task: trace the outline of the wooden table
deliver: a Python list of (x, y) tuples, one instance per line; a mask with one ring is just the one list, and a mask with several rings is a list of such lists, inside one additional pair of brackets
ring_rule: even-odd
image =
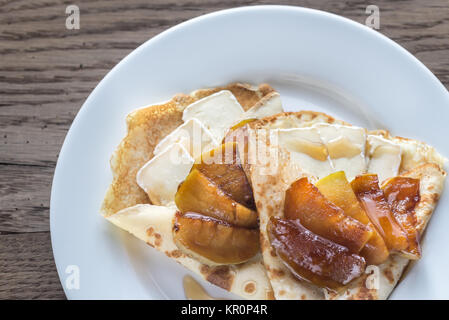
[[(236, 0), (232, 1), (214, 0), (201, 1), (158, 0), (154, 1), (134, 0), (92, 0), (88, 1), (36, 0), (0, 0), (0, 299), (60, 299), (65, 298), (55, 267), (50, 240), (49, 225), (49, 203), (52, 178), (61, 145), (74, 117), (89, 94), (106, 73), (124, 57), (143, 42), (170, 27), (188, 19), (210, 12), (230, 7), (269, 3), (273, 1)], [(380, 32), (398, 42), (418, 58), (449, 88), (449, 0), (394, 1), (380, 0), (366, 2), (355, 0), (339, 1), (321, 0), (307, 1), (279, 1), (279, 3), (297, 5), (329, 11), (363, 23), (367, 16), (365, 12), (366, 6), (372, 3), (380, 8)], [(80, 7), (81, 26), (79, 30), (67, 30), (65, 9), (71, 3)]]

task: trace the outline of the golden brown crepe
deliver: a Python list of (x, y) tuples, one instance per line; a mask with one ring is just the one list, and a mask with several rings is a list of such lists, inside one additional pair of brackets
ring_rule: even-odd
[[(182, 119), (183, 111), (190, 104), (202, 98), (222, 90), (231, 90), (245, 111), (255, 105), (257, 108), (272, 98), (275, 91), (268, 85), (263, 84), (256, 88), (245, 84), (234, 83), (223, 87), (197, 90), (188, 95), (179, 94), (166, 103), (136, 110), (127, 116), (127, 134), (111, 157), (111, 167), (113, 174), (113, 180), (106, 194), (101, 210), (106, 219), (137, 237), (199, 275), (205, 280), (247, 299), (361, 299), (386, 299), (394, 288), (409, 260), (394, 254), (383, 264), (379, 266), (379, 289), (371, 289), (366, 286), (371, 274), (367, 273), (352, 283), (345, 291), (338, 294), (328, 292), (315, 286), (296, 279), (279, 259), (269, 243), (266, 231), (267, 220), (272, 216), (282, 216), (285, 191), (292, 182), (303, 176), (308, 176), (313, 182), (317, 179), (289, 159), (290, 155), (281, 148), (274, 153), (278, 158), (263, 164), (257, 163), (245, 167), (245, 171), (250, 177), (260, 221), (260, 237), (262, 254), (243, 264), (211, 267), (204, 264), (184, 253), (174, 244), (172, 233), (173, 223), (176, 207), (152, 206), (147, 194), (136, 183), (136, 173), (149, 160), (153, 157), (153, 151), (158, 142), (183, 123)], [(441, 194), (446, 173), (442, 169), (444, 159), (433, 148), (422, 142), (398, 137), (391, 137), (387, 131), (374, 131), (369, 134), (376, 134), (401, 145), (403, 153), (399, 175), (420, 179), (421, 198), (416, 208), (419, 232), (423, 232)], [(310, 111), (281, 113), (248, 123), (250, 129), (280, 129), (308, 127), (318, 123), (349, 125), (345, 122), (322, 113)], [(257, 134), (250, 130), (250, 134), (257, 138)], [(273, 164), (280, 165), (272, 169)]]
[(107, 192), (102, 205), (101, 211), (103, 215), (108, 216), (117, 212), (122, 209), (138, 204), (150, 203), (148, 196), (138, 185), (136, 181), (136, 173), (145, 163), (153, 157), (153, 151), (156, 145), (166, 136), (183, 123), (182, 118), (183, 110), (190, 104), (200, 99), (222, 90), (228, 90), (232, 92), (243, 108), (247, 110), (265, 96), (274, 91), (268, 84), (261, 84), (258, 88), (246, 84), (234, 83), (223, 87), (197, 90), (188, 95), (184, 94), (178, 94), (169, 101), (160, 105), (154, 105), (131, 112), (127, 117), (127, 133), (111, 157), (110, 163), (113, 174), (113, 180)]
[[(298, 165), (290, 161), (288, 152), (279, 149), (279, 154), (265, 164), (253, 165), (251, 169), (251, 180), (256, 204), (259, 215), (260, 223), (261, 245), (264, 262), (276, 299), (386, 299), (394, 288), (409, 260), (397, 255), (392, 254), (386, 262), (379, 266), (379, 284), (378, 289), (374, 289), (367, 279), (371, 274), (372, 268), (367, 268), (368, 272), (350, 284), (347, 290), (338, 294), (332, 293), (305, 282), (297, 280), (282, 262), (269, 242), (266, 228), (268, 220), (271, 216), (282, 217), (284, 205), (285, 192), (291, 183), (304, 176), (309, 177), (312, 181), (316, 181), (315, 177), (311, 176)], [(399, 175), (420, 179), (420, 188), (421, 198), (415, 209), (416, 216), (418, 221), (418, 230), (422, 234), (441, 194), (446, 174), (442, 169), (444, 158), (431, 147), (422, 142), (396, 137), (391, 137), (387, 131), (377, 131), (370, 134), (378, 134), (401, 145), (403, 154)], [(291, 128), (306, 127), (318, 123), (348, 124), (324, 114), (310, 111), (300, 112), (279, 114), (250, 124), (253, 129)], [(257, 139), (257, 130), (251, 131), (252, 138)], [(281, 163), (275, 168), (269, 168), (275, 163)], [(268, 143), (268, 148), (276, 148)]]
[(111, 215), (107, 218), (110, 222), (127, 231), (157, 250), (164, 253), (169, 257), (173, 259), (205, 280), (239, 296), (248, 299), (255, 299), (259, 300), (272, 299), (273, 295), (260, 254), (249, 261), (241, 264), (235, 265), (208, 266), (193, 258), (181, 251), (174, 243), (172, 233), (174, 215), (177, 210), (175, 207), (155, 206), (150, 204), (138, 204), (138, 205), (124, 209), (115, 214)]
[(101, 208), (102, 214), (111, 222), (134, 235), (156, 249), (162, 252), (206, 280), (241, 297), (249, 299), (272, 299), (272, 290), (263, 266), (260, 254), (248, 262), (238, 265), (212, 267), (205, 265), (181, 252), (174, 243), (172, 234), (173, 220), (176, 209), (172, 208), (152, 205), (147, 195), (138, 185), (136, 181), (136, 175), (139, 169), (149, 160), (153, 157), (153, 151), (158, 142), (183, 123), (182, 119), (183, 111), (188, 105), (200, 99), (222, 90), (228, 90), (232, 92), (242, 106), (245, 111), (255, 105), (260, 105), (259, 101), (268, 99), (274, 91), (269, 85), (263, 84), (255, 87), (245, 84), (236, 83), (221, 87), (197, 90), (188, 95), (179, 94), (165, 104), (151, 106), (137, 110), (129, 114), (127, 118), (127, 135), (121, 142), (111, 158), (111, 167), (113, 174), (113, 180), (107, 192)]

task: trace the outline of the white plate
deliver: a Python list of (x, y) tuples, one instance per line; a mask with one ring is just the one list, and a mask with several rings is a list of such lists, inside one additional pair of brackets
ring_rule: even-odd
[[(287, 110), (309, 109), (323, 111), (357, 125), (388, 129), (394, 134), (423, 140), (434, 146), (444, 155), (449, 156), (449, 125), (449, 93), (428, 69), (399, 45), (367, 27), (344, 18), (324, 12), (294, 7), (274, 6), (262, 6), (226, 10), (203, 16), (178, 25), (146, 42), (123, 60), (103, 79), (81, 108), (66, 138), (59, 157), (52, 187), (50, 220), (53, 249), (59, 275), (68, 299), (122, 299), (184, 298), (181, 282), (187, 271), (166, 257), (104, 220), (99, 213), (101, 202), (112, 177), (108, 160), (125, 133), (125, 116), (134, 108), (168, 99), (176, 93), (238, 81), (254, 83), (268, 82), (279, 91)], [(449, 298), (447, 268), (449, 261), (449, 251), (444, 247), (449, 241), (448, 196), (444, 195), (428, 227), (423, 246), (423, 257), (394, 291), (392, 298), (400, 299), (421, 298)], [(65, 285), (70, 273), (66, 268), (71, 265), (78, 266), (80, 273), (80, 288), (69, 290)], [(207, 289), (215, 295), (229, 296), (222, 290), (206, 284)]]

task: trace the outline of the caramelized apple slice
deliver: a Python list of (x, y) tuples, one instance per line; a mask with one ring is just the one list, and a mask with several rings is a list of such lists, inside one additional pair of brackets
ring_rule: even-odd
[(181, 212), (195, 212), (221, 220), (236, 226), (252, 228), (257, 228), (258, 222), (257, 213), (233, 200), (213, 183), (203, 174), (198, 169), (193, 169), (187, 177), (185, 181), (181, 183), (175, 196), (175, 204)]
[(248, 120), (244, 120), (237, 124), (234, 129), (229, 130), (227, 134), (223, 140), (223, 143), (227, 143), (232, 142), (236, 143), (242, 168), (244, 172), (248, 179), (248, 181), (251, 185), (250, 177), (249, 150), (249, 131), (247, 123), (253, 122)]
[(367, 226), (372, 230), (373, 234), (359, 254), (364, 257), (368, 265), (374, 264), (375, 265), (380, 264), (388, 258), (389, 252), (382, 238), (370, 221), (368, 216), (359, 203), (345, 175), (344, 171), (339, 171), (321, 179), (316, 184), (316, 186), (321, 193), (331, 202), (343, 210), (346, 215), (355, 219)]
[(387, 180), (382, 187), (386, 199), (397, 221), (403, 228), (406, 231), (409, 245), (407, 249), (403, 251), (410, 259), (419, 259), (421, 256), (421, 250), (419, 242), (419, 233), (416, 228), (417, 224), (417, 221), (414, 210), (416, 205), (420, 200), (420, 194), (419, 190), (420, 180), (411, 178), (398, 176)]
[(374, 230), (372, 236), (365, 245), (359, 253), (363, 257), (364, 257), (368, 265), (378, 265), (386, 261), (389, 256), (389, 251), (387, 246), (385, 242), (382, 237), (372, 224), (368, 225)]
[(364, 208), (370, 219), (384, 240), (389, 250), (405, 250), (408, 246), (408, 241), (405, 232), (395, 219), (386, 200), (383, 192), (379, 186), (377, 174), (365, 174), (356, 177), (351, 183), (351, 187)]
[(244, 126), (249, 123), (258, 120), (255, 118), (251, 118), (249, 119), (245, 119), (239, 122), (230, 128), (231, 131), (238, 129)]
[(201, 155), (201, 162), (194, 164), (193, 168), (198, 170), (221, 189), (227, 195), (237, 202), (251, 209), (255, 209), (255, 205), (252, 190), (245, 173), (243, 170), (236, 143), (232, 142), (228, 142), (211, 151), (206, 152)]
[(365, 266), (364, 258), (350, 252), (347, 248), (317, 235), (303, 227), (298, 220), (288, 220), (271, 217), (267, 227), (267, 231), (272, 245), (281, 259), (297, 278), (311, 282), (317, 286), (335, 289), (347, 284), (354, 279), (358, 277), (364, 272)]
[(232, 226), (226, 222), (194, 213), (190, 213), (181, 214), (179, 211), (175, 216), (175, 221), (173, 231), (174, 241), (179, 248), (186, 253), (209, 265), (224, 264), (237, 264), (242, 263), (250, 259), (259, 252), (259, 234), (257, 229), (249, 229)]
[(371, 236), (372, 232), (369, 228), (360, 222), (344, 214), (344, 211), (325, 198), (313, 184), (309, 183), (307, 178), (301, 178), (292, 184), (286, 192), (284, 208), (284, 214), (286, 219), (299, 219), (301, 224), (312, 232), (348, 248), (352, 253), (359, 253)]

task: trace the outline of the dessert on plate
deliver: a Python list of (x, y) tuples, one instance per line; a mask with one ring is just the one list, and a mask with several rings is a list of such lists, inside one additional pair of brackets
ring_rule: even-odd
[(409, 262), (420, 258), (423, 253), (420, 246), (421, 237), (442, 192), (446, 174), (442, 167), (446, 159), (424, 142), (393, 136), (385, 130), (371, 131), (315, 111), (284, 112), (280, 95), (266, 83), (257, 86), (235, 83), (222, 87), (197, 90), (188, 95), (178, 94), (168, 102), (138, 109), (127, 116), (127, 134), (111, 157), (113, 179), (104, 199), (101, 211), (106, 219), (154, 247), (209, 282), (247, 299), (386, 299), (395, 287)]

